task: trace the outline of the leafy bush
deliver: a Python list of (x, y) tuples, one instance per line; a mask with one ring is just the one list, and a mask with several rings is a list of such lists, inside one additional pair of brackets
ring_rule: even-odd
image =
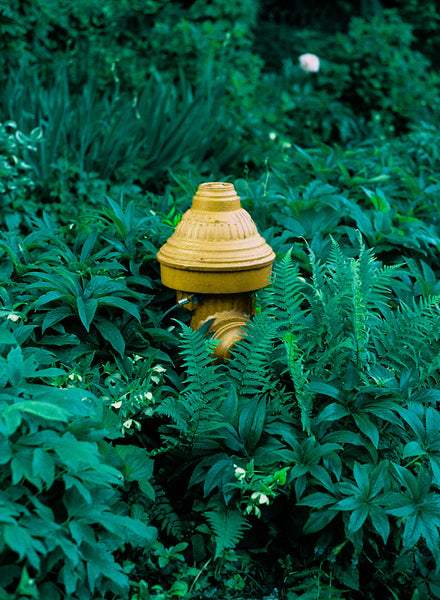
[(113, 594), (126, 595), (129, 583), (128, 574), (118, 552), (126, 545), (149, 547), (156, 537), (156, 530), (147, 524), (147, 517), (135, 509), (122, 499), (121, 487), (125, 480), (142, 482), (151, 472), (148, 455), (139, 448), (127, 446), (113, 446), (107, 441), (120, 435), (110, 414), (95, 396), (76, 387), (54, 385), (54, 379), (65, 375), (63, 370), (53, 367), (55, 356), (48, 351), (29, 347), (22, 349), (17, 341), (26, 342), (32, 328), (14, 323), (14, 314), (3, 315), (4, 324), (1, 330), (2, 354), (0, 360), (2, 395), (1, 424), (1, 499), (2, 511), (0, 533), (1, 562), (0, 591), (1, 598), (24, 597), (55, 599), (63, 597), (93, 599), (97, 591), (103, 596), (110, 590)]
[[(204, 515), (214, 535), (217, 557), (241, 541), (249, 548), (257, 548), (259, 535), (268, 540), (271, 557), (297, 557), (305, 569), (324, 569), (342, 586), (353, 590), (351, 598), (362, 597), (360, 590), (388, 590), (402, 598), (410, 598), (405, 589), (437, 591), (436, 565), (440, 523), (438, 508), (436, 441), (440, 422), (434, 407), (438, 397), (438, 319), (437, 298), (397, 307), (391, 293), (399, 271), (380, 267), (370, 252), (361, 246), (359, 258), (347, 258), (335, 242), (327, 263), (321, 265), (311, 251), (312, 278), (305, 281), (289, 254), (277, 265), (272, 286), (260, 296), (261, 311), (225, 368), (210, 365), (211, 342), (184, 326), (182, 349), (187, 371), (185, 387), (178, 400), (163, 402), (157, 412), (171, 416), (176, 425), (162, 430), (169, 440), (176, 429), (187, 450), (172, 454), (180, 489), (186, 485), (196, 511)], [(297, 589), (294, 574), (285, 573), (285, 591)]]

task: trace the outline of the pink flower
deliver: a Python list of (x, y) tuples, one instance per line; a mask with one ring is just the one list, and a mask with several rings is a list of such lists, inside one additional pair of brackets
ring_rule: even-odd
[(314, 54), (308, 53), (302, 54), (299, 58), (300, 68), (307, 72), (318, 72), (320, 68), (320, 60), (318, 56)]

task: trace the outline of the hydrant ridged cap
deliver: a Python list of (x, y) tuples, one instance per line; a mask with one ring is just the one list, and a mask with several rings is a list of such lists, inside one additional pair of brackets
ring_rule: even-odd
[(157, 257), (161, 265), (161, 275), (164, 285), (177, 290), (201, 293), (230, 293), (252, 291), (267, 286), (275, 256), (271, 248), (259, 234), (255, 225), (248, 212), (241, 208), (240, 200), (232, 183), (220, 182), (202, 183), (193, 199), (192, 207), (183, 215), (174, 233), (160, 250)]

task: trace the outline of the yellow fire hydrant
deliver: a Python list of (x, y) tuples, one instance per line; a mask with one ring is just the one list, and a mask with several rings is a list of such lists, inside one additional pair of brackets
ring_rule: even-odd
[(215, 348), (215, 355), (223, 361), (230, 356), (230, 349), (244, 334), (243, 328), (250, 317), (255, 314), (253, 292), (268, 285), (275, 254), (259, 233), (249, 213), (243, 209), (233, 184), (222, 182), (202, 183), (193, 199), (192, 207), (182, 217), (173, 234), (158, 252), (157, 256), (161, 269), (161, 278), (164, 285), (177, 291), (177, 301), (187, 301), (186, 307), (194, 311), (190, 324), (193, 329), (197, 329), (207, 321), (213, 320), (209, 330), (214, 338), (221, 340)]

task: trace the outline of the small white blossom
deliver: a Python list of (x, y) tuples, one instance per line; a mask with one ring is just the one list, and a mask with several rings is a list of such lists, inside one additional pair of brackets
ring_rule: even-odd
[(246, 470), (236, 465), (234, 465), (235, 469), (234, 476), (240, 481), (242, 481), (246, 476)]
[(131, 419), (126, 420), (123, 424), (123, 427), (127, 429), (129, 429), (131, 426), (133, 422), (133, 420)]
[(119, 409), (122, 405), (122, 400), (120, 401), (118, 401), (111, 404), (111, 406), (117, 409)]
[(300, 68), (307, 72), (318, 72), (320, 69), (320, 60), (318, 56), (310, 53), (305, 53), (307, 54), (302, 54), (299, 58)]
[(253, 492), (251, 496), (251, 499), (258, 502), (260, 504), (269, 504), (270, 502), (269, 498), (264, 494), (260, 492)]
[(20, 315), (12, 314), (14, 313), (10, 313), (7, 315), (7, 319), (13, 321), (13, 322), (17, 322), (20, 318)]
[(275, 140), (277, 136), (276, 132), (273, 132), (273, 131), (269, 133), (269, 137), (271, 140)]

